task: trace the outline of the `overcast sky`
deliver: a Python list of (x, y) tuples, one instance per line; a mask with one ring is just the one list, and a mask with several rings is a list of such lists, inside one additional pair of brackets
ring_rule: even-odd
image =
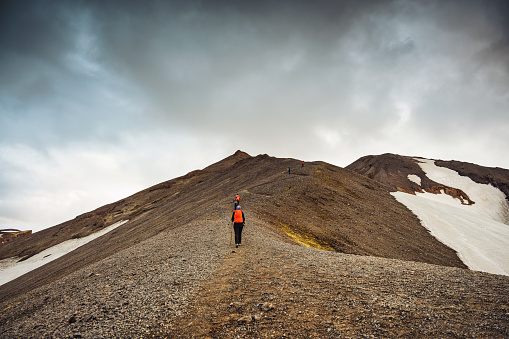
[(320, 160), (344, 167), (364, 155), (390, 153), (473, 162), (485, 166), (509, 168), (509, 2), (504, 0), (406, 1), (24, 1), (1, 1), (0, 16), (0, 228), (40, 229), (54, 225), (158, 183), (203, 168), (230, 155), (240, 149), (252, 155), (264, 154), (308, 160)]

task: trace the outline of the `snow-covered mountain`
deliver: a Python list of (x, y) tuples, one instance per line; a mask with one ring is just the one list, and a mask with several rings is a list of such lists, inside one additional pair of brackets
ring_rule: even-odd
[(509, 206), (507, 192), (503, 192), (509, 181), (509, 170), (497, 168), (488, 168), (468, 163), (439, 161), (414, 157), (407, 157), (390, 154), (377, 156), (369, 156), (361, 158), (347, 167), (393, 187), (396, 191), (391, 194), (416, 214), (423, 225), (439, 240), (456, 251), (463, 262), (471, 269), (498, 274), (509, 275)]

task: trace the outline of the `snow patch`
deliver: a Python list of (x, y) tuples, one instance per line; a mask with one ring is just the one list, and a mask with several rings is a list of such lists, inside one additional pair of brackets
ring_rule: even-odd
[[(416, 159), (428, 178), (444, 185), (460, 189), (468, 195), (471, 200), (476, 202), (472, 205), (463, 205), (460, 200), (447, 195), (442, 191), (440, 195), (426, 192), (413, 195), (402, 192), (395, 192), (391, 193), (398, 201), (406, 206), (419, 217), (423, 226), (427, 228), (435, 238), (456, 251), (463, 262), (471, 269), (496, 274), (509, 275), (509, 206), (502, 191), (490, 185), (477, 183), (465, 176), (460, 176), (457, 172), (447, 168), (436, 166), (432, 159)], [(408, 175), (409, 180), (416, 179)]]
[(409, 174), (407, 177), (409, 180), (419, 185), (420, 187), (421, 185), (421, 178), (418, 176), (413, 174)]
[(0, 260), (0, 286), (21, 276), (58, 258), (68, 253), (103, 235), (128, 222), (128, 220), (123, 220), (109, 226), (99, 231), (82, 238), (68, 240), (47, 249), (23, 261), (18, 262), (20, 258), (16, 257)]
[(487, 184), (480, 184), (475, 182), (468, 177), (464, 176), (460, 176), (457, 172), (447, 168), (436, 166), (432, 159), (416, 159), (428, 178), (436, 182), (459, 189), (466, 193), (475, 204), (471, 205), (463, 205), (459, 199), (455, 199), (445, 194), (438, 195), (431, 193), (416, 193), (426, 198), (442, 202), (442, 203), (457, 207), (469, 212), (475, 213), (492, 220), (506, 224), (509, 224), (509, 205), (505, 198), (505, 194), (497, 188)]
[[(456, 207), (451, 204), (432, 199), (422, 195), (413, 195), (402, 192), (393, 192), (392, 194), (398, 201), (406, 206), (419, 217), (422, 223), (437, 239), (457, 252), (459, 257), (470, 269), (496, 274), (509, 275), (509, 227), (505, 224), (485, 217), (477, 213), (460, 208), (461, 204)], [(450, 197), (450, 200), (456, 200)]]

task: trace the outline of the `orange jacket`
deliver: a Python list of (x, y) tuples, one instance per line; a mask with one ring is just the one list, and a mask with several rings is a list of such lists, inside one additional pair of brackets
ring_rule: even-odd
[(236, 200), (240, 202), (241, 199), (239, 195), (236, 195), (234, 200)]
[(234, 210), (233, 213), (232, 217), (232, 221), (235, 223), (244, 223), (245, 221), (244, 214), (242, 210)]

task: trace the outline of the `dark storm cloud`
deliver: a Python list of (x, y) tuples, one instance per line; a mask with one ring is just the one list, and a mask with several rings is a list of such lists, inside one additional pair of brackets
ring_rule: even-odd
[[(349, 128), (371, 131), (378, 126), (394, 123), (395, 106), (408, 91), (422, 92), (431, 86), (440, 88), (421, 94), (433, 96), (424, 106), (434, 103), (434, 113), (446, 109), (449, 101), (454, 108), (460, 98), (440, 96), (441, 86), (459, 86), (461, 74), (442, 75), (440, 67), (449, 68), (448, 72), (462, 72), (465, 67), (472, 76), (465, 82), (470, 85), (476, 75), (494, 78), (488, 73), (495, 72), (499, 86), (491, 90), (503, 91), (508, 77), (495, 69), (505, 64), (504, 55), (507, 38), (506, 5), (500, 2), (471, 1), (459, 7), (456, 2), (363, 1), (277, 2), (207, 2), (99, 2), (47, 2), (13, 9), (2, 40), (10, 52), (6, 59), (12, 74), (7, 85), (12, 106), (20, 103), (19, 114), (26, 114), (26, 102), (41, 103), (38, 112), (48, 110), (45, 116), (59, 116), (53, 123), (46, 123), (39, 116), (40, 124), (63, 138), (74, 136), (86, 137), (86, 133), (99, 129), (97, 120), (110, 124), (128, 120), (135, 114), (126, 110), (123, 117), (113, 113), (118, 110), (104, 92), (127, 98), (125, 105), (138, 107), (143, 112), (145, 123), (165, 124), (170, 128), (185, 127), (210, 131), (212, 127), (220, 129), (234, 116), (249, 125), (265, 129), (276, 137), (280, 125), (292, 118), (294, 130), (306, 131), (310, 126), (305, 120), (315, 111), (333, 123), (353, 123)], [(464, 45), (496, 33), (493, 43), (475, 52), (479, 61), (461, 59)], [(457, 111), (445, 115), (452, 121), (459, 118)], [(434, 121), (422, 117), (424, 125), (435, 125)], [(499, 31), (485, 29), (491, 21)], [(83, 132), (76, 128), (80, 121), (85, 122)], [(129, 130), (132, 126), (120, 123), (120, 127)], [(472, 20), (479, 24), (472, 27), (466, 24)], [(450, 52), (456, 60), (445, 60)], [(436, 118), (445, 117), (443, 113), (436, 113)], [(433, 77), (424, 73), (436, 73)]]
[(93, 41), (91, 22), (89, 12), (77, 2), (31, 1), (22, 2), (3, 2), (0, 32), (0, 43), (2, 47), (0, 54), (0, 110), (1, 140), (39, 145), (46, 143), (59, 143), (74, 140), (83, 140), (102, 132), (101, 122), (112, 123), (122, 126), (122, 120), (118, 118), (120, 113), (110, 110), (115, 88), (110, 89), (104, 87), (114, 84), (119, 88), (130, 86), (115, 83), (114, 77), (101, 69), (101, 65), (94, 60), (95, 47)]
[[(207, 127), (219, 118), (228, 119), (234, 113), (240, 116), (255, 114), (259, 117), (284, 116), (292, 114), (292, 102), (307, 100), (308, 109), (314, 106), (319, 99), (312, 99), (325, 90), (320, 84), (324, 75), (326, 81), (334, 64), (339, 41), (353, 19), (349, 15), (356, 11), (351, 5), (355, 2), (344, 3), (324, 2), (325, 10), (318, 4), (312, 7), (297, 3), (274, 4), (270, 2), (253, 4), (231, 2), (226, 4), (205, 2), (176, 8), (171, 3), (156, 9), (150, 8), (101, 8), (96, 10), (96, 19), (100, 28), (100, 48), (108, 66), (138, 85), (140, 90), (158, 105), (149, 112), (177, 122)], [(274, 106), (282, 106), (275, 112)], [(378, 7), (380, 2), (374, 2)]]
[(411, 106), (411, 119), (433, 134), (437, 130), (446, 129), (460, 118), (470, 127), (480, 119), (476, 112), (485, 107), (493, 117), (482, 122), (496, 121), (507, 104), (508, 68), (507, 54), (508, 30), (508, 5), (505, 1), (427, 2), (399, 1), (301, 1), (284, 2), (264, 1), (173, 1), (125, 2), (113, 1), (35, 2), (5, 2), (3, 10), (1, 41), (3, 46), (1, 75), (2, 117), (5, 138), (20, 136), (38, 143), (45, 140), (61, 141), (94, 137), (113, 138), (116, 133), (146, 127), (186, 128), (202, 133), (223, 134), (222, 129), (234, 117), (252, 128), (250, 138), (254, 140), (260, 131), (284, 140), (280, 127), (292, 119), (292, 130), (304, 133), (323, 123), (308, 118), (313, 114), (329, 122), (329, 127), (347, 129), (357, 136), (381, 134), (383, 127), (401, 123), (401, 106)]

